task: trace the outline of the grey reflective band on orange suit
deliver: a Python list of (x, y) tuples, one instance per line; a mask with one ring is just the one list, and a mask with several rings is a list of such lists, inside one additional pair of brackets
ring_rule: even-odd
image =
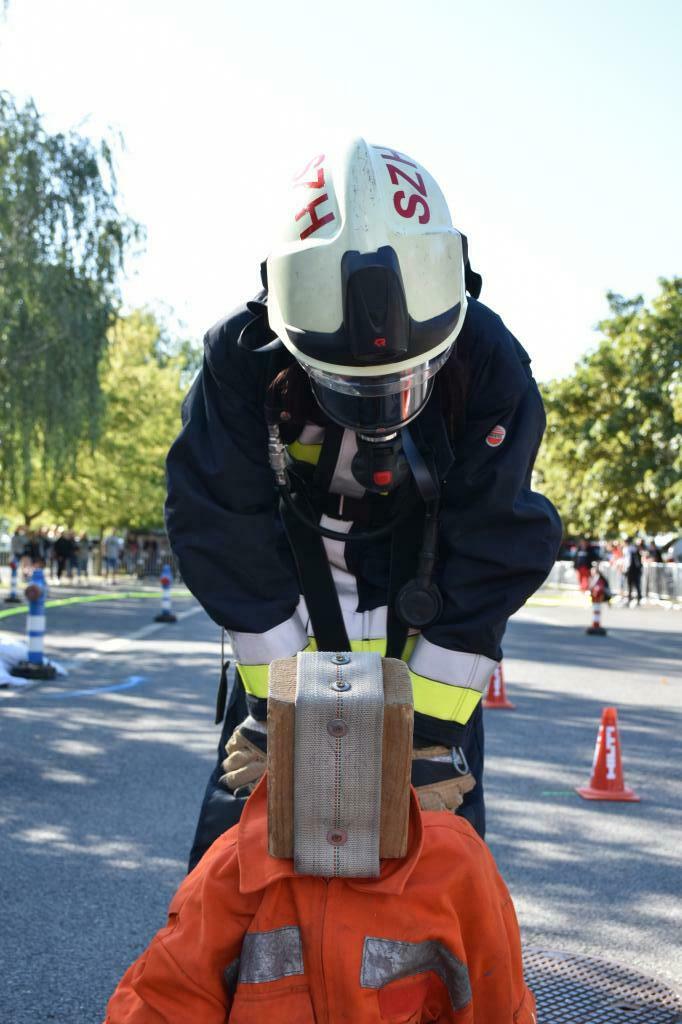
[[(289, 926), (265, 932), (247, 932), (244, 938), (238, 969), (238, 984), (249, 984), (269, 982), (293, 975), (302, 975), (304, 971), (300, 929), (296, 926)], [(224, 975), (227, 985), (234, 976), (234, 961), (226, 970)]]
[(361, 987), (379, 989), (393, 981), (432, 971), (442, 980), (447, 989), (452, 1007), (455, 1012), (470, 1003), (472, 995), (467, 966), (460, 961), (443, 945), (433, 940), (415, 943), (366, 936), (364, 943), (361, 970)]

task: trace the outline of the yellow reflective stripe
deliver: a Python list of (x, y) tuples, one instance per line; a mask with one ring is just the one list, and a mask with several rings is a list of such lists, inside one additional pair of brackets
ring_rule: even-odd
[(481, 695), (478, 691), (467, 688), (445, 684), (419, 675), (411, 671), (415, 711), (445, 721), (452, 721), (462, 724), (466, 724), (478, 705)]
[(296, 460), (305, 462), (316, 466), (319, 460), (322, 447), (321, 443), (311, 445), (303, 444), (298, 441), (295, 441), (287, 446), (287, 450), (291, 457)]
[(268, 682), (269, 664), (253, 665), (243, 665), (239, 664), (237, 667), (245, 689), (247, 693), (259, 698), (267, 698), (268, 692)]
[(352, 651), (368, 653), (369, 652), (378, 652), (382, 657), (385, 655), (386, 643), (386, 638), (375, 638), (373, 639), (359, 639), (350, 641)]
[(401, 659), (407, 662), (414, 650), (416, 644), (419, 638), (419, 633), (408, 637), (402, 652)]
[[(268, 695), (268, 680), (269, 664), (245, 665), (238, 663), (237, 667), (246, 692), (255, 697), (262, 699), (266, 699)], [(377, 652), (384, 656), (386, 647), (386, 638), (381, 638), (362, 640), (351, 640), (351, 650), (361, 652)], [(402, 656), (402, 660), (407, 660), (411, 653), (417, 640), (416, 636), (408, 638)], [(318, 650), (316, 641), (312, 636), (304, 650), (310, 654)], [(455, 689), (451, 687), (445, 687), (441, 684), (433, 684), (445, 689)]]
[[(268, 691), (269, 664), (245, 665), (238, 663), (237, 668), (241, 677), (246, 692), (253, 696), (262, 699), (267, 699)], [(308, 645), (303, 649), (308, 652), (313, 652), (317, 650), (316, 641), (310, 637)]]
[[(383, 658), (386, 650), (386, 638), (373, 638), (371, 639), (359, 639), (350, 641), (352, 651), (363, 652), (378, 652)], [(418, 638), (417, 636), (410, 636), (406, 642), (400, 660), (407, 661), (411, 654)], [(312, 651), (317, 651), (316, 641), (311, 637), (309, 647), (305, 650)]]

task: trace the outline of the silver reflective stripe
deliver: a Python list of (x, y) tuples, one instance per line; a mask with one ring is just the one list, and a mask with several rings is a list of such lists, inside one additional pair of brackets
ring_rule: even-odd
[(492, 673), (498, 667), (498, 662), (481, 655), (449, 650), (431, 643), (424, 637), (420, 635), (413, 653), (409, 660), (409, 667), (415, 674), (446, 684), (471, 689), (482, 692), (487, 684)]
[(263, 633), (230, 632), (234, 654), (237, 660), (245, 666), (252, 665), (268, 664), (275, 659), (291, 657), (308, 644), (308, 637), (296, 611), (289, 619)]
[(472, 996), (467, 967), (452, 954), (444, 945), (432, 940), (414, 943), (371, 937), (366, 937), (364, 942), (361, 972), (361, 987), (379, 989), (393, 981), (431, 971), (438, 975), (446, 986), (453, 1010), (458, 1011), (469, 1003)]
[(285, 977), (304, 973), (301, 939), (299, 928), (295, 926), (289, 926), (264, 932), (247, 932), (244, 938), (239, 965), (238, 976), (238, 984), (249, 984), (270, 982)]
[[(332, 566), (332, 576), (339, 600), (347, 634), (350, 640), (375, 640), (385, 638), (387, 625), (387, 606), (385, 605), (363, 612), (356, 611), (358, 600), (357, 580), (352, 575)], [(304, 598), (301, 598), (298, 605), (298, 614), (309, 635), (313, 635), (312, 627)]]
[(300, 444), (305, 445), (313, 445), (322, 444), (324, 440), (325, 432), (324, 428), (312, 423), (306, 423), (301, 433), (297, 439)]
[(365, 496), (366, 491), (353, 475), (351, 469), (351, 465), (353, 458), (357, 452), (357, 436), (352, 430), (344, 430), (335, 468), (328, 490), (333, 494), (341, 494), (348, 497), (361, 498)]

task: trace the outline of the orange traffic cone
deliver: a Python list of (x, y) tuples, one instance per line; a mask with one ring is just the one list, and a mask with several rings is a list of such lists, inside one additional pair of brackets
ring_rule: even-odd
[(592, 606), (592, 623), (585, 631), (587, 635), (606, 636), (608, 631), (601, 625), (602, 603), (593, 601)]
[(515, 705), (507, 699), (502, 662), (495, 669), (490, 678), (487, 695), (483, 702), (483, 707), (487, 709), (515, 709)]
[(617, 722), (617, 708), (604, 708), (597, 738), (590, 781), (587, 787), (576, 787), (576, 792), (585, 799), (591, 800), (639, 802), (640, 798), (630, 789), (624, 785), (620, 745)]
[(596, 570), (591, 582), (590, 593), (592, 604), (592, 624), (585, 631), (587, 635), (598, 636), (607, 636), (607, 631), (602, 625), (602, 605), (605, 600), (607, 588), (607, 580), (600, 574)]

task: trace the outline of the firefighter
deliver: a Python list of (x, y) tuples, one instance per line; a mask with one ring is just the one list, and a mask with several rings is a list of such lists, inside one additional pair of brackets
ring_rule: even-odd
[(585, 592), (589, 590), (592, 567), (597, 561), (594, 550), (587, 539), (582, 538), (579, 543), (574, 559), (574, 565), (580, 589)]
[(267, 842), (266, 779), (262, 780), (249, 800), (239, 824), (221, 837), (179, 888), (169, 906), (167, 924), (125, 974), (109, 1002), (105, 1024), (175, 1024), (180, 1021), (222, 1024), (229, 1018), (230, 1024), (313, 1024), (317, 1022), (367, 1024), (438, 1021), (462, 1024), (536, 1024), (534, 996), (524, 984), (519, 931), (512, 901), (487, 846), (465, 820), (442, 812), (420, 812), (416, 799), (412, 799), (407, 857), (383, 861), (379, 878), (327, 878), (296, 875), (293, 861), (270, 857)]
[(223, 722), (218, 761), (209, 780), (190, 857), (192, 868), (216, 837), (234, 823), (265, 765), (267, 670), (270, 661), (304, 650), (372, 650), (408, 661), (415, 703), (413, 782), (417, 788), (443, 783), (442, 805), (463, 815), (484, 836), (482, 691), (499, 660), (507, 620), (545, 580), (562, 539), (560, 521), (550, 502), (531, 489), (531, 473), (546, 419), (526, 352), (495, 313), (477, 301), (482, 279), (470, 269), (465, 238), (455, 229), (439, 185), (420, 163), (398, 151), (357, 140), (338, 152), (314, 156), (294, 180), (281, 231), (261, 272), (263, 288), (258, 295), (211, 328), (204, 339), (204, 364), (183, 405), (183, 427), (168, 456), (167, 528), (184, 580), (211, 617), (230, 634), (239, 674), (226, 708), (224, 674), (217, 718)]

